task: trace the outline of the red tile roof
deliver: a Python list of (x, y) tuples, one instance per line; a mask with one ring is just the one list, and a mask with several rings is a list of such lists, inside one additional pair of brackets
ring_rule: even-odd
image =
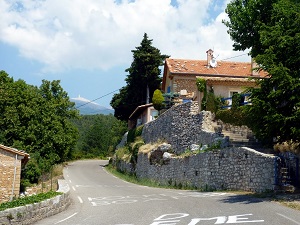
[(186, 75), (207, 75), (218, 76), (241, 77), (251, 77), (249, 76), (258, 77), (266, 77), (267, 73), (261, 70), (258, 75), (252, 75), (252, 70), (251, 63), (242, 62), (238, 62), (218, 61), (216, 67), (212, 67), (207, 65), (207, 60), (194, 60), (180, 59), (176, 59), (166, 58), (166, 64), (171, 74)]

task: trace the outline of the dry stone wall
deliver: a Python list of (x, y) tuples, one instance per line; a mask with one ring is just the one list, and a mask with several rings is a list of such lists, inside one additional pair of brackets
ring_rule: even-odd
[(173, 157), (168, 159), (165, 163), (159, 164), (151, 164), (150, 159), (151, 152), (147, 154), (139, 153), (135, 172), (137, 177), (151, 179), (163, 185), (188, 186), (202, 189), (223, 190), (240, 190), (260, 192), (273, 189), (275, 168), (274, 167), (275, 156), (261, 153), (246, 147), (240, 147), (236, 148), (226, 148), (193, 155), (186, 157)]
[[(246, 147), (228, 147), (228, 139), (221, 136), (214, 131), (211, 112), (198, 112), (198, 104), (193, 102), (189, 102), (173, 107), (153, 121), (144, 125), (142, 136), (146, 143), (154, 143), (161, 139), (165, 141), (163, 151), (160, 146), (145, 153), (139, 152), (136, 165), (124, 162), (119, 162), (115, 165), (122, 171), (135, 173), (137, 177), (153, 180), (163, 185), (185, 186), (211, 190), (239, 190), (260, 192), (274, 189), (276, 165), (276, 156), (262, 153)], [(210, 145), (217, 142), (221, 142), (221, 148), (199, 153), (193, 152), (193, 146), (200, 145)], [(188, 149), (191, 151), (190, 156), (179, 156)]]
[(222, 147), (228, 146), (228, 139), (220, 136), (220, 134), (214, 132), (212, 125), (212, 116), (211, 112), (206, 111), (198, 112), (199, 108), (197, 102), (189, 102), (174, 106), (170, 109), (161, 115), (155, 120), (145, 124), (143, 129), (142, 136), (146, 143), (153, 143), (159, 140), (163, 140), (172, 145), (174, 152), (177, 154), (183, 153), (185, 151), (193, 144), (204, 145), (210, 145), (220, 143)]

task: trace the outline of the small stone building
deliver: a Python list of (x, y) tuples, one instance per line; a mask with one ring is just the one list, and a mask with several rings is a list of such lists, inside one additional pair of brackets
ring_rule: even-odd
[(20, 187), (21, 168), (28, 162), (29, 158), (29, 154), (28, 154), (23, 151), (8, 147), (0, 144), (0, 203), (6, 202), (11, 200), (14, 197), (19, 197)]

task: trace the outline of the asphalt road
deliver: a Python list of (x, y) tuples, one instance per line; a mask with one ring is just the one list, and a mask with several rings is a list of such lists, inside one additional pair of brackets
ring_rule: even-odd
[(154, 188), (145, 187), (125, 182), (113, 176), (105, 171), (105, 166), (108, 161), (92, 160), (86, 161), (78, 161), (70, 164), (64, 170), (64, 176), (70, 186), (70, 191), (72, 200), (72, 204), (66, 211), (40, 221), (35, 224), (84, 225), (96, 224), (103, 225), (193, 225), (216, 224), (250, 224), (273, 225), (300, 225), (300, 212), (281, 205), (277, 203), (265, 201), (262, 199), (256, 199), (224, 192), (206, 192), (188, 191)]

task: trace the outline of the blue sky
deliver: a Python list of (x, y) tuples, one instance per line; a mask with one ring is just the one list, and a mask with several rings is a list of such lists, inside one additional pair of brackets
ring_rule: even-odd
[[(101, 97), (121, 88), (125, 83), (126, 74), (124, 70), (131, 66), (132, 56), (131, 50), (140, 45), (144, 33), (148, 34), (149, 38), (153, 39), (153, 46), (157, 47), (164, 54), (171, 55), (171, 58), (206, 59), (206, 50), (213, 49), (219, 60), (225, 59), (243, 54), (232, 50), (232, 42), (226, 31), (228, 29), (220, 22), (227, 17), (224, 10), (229, 0), (76, 0), (0, 0), (0, 70), (4, 70), (16, 80), (23, 79), (29, 84), (40, 86), (42, 80), (61, 80), (61, 85), (71, 98), (80, 96), (90, 100), (99, 99), (95, 102), (108, 107), (113, 94), (101, 98)], [(249, 56), (245, 55), (231, 59), (235, 61), (250, 61)]]

